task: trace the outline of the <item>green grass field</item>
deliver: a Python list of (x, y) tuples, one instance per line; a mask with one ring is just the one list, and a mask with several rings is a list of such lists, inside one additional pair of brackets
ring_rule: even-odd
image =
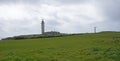
[(17, 40), (10, 40), (0, 41), (0, 61), (120, 61), (120, 32), (109, 32), (107, 33), (88, 34), (83, 34), (67, 36), (51, 38), (43, 38), (35, 39)]

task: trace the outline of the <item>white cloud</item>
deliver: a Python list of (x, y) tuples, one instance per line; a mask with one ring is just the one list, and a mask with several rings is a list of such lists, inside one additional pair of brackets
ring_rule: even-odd
[[(102, 15), (101, 15), (99, 10), (97, 9), (98, 8), (93, 5), (89, 4), (85, 4), (81, 5), (80, 4), (78, 5), (73, 5), (63, 6), (60, 11), (59, 10), (58, 16), (63, 19), (65, 18), (70, 21), (74, 22), (78, 22), (82, 24), (86, 24), (84, 25), (91, 23), (99, 21), (102, 21), (103, 20)], [(65, 21), (65, 20), (64, 19), (64, 21)]]
[[(37, 4), (27, 4), (23, 3), (15, 4), (14, 3), (8, 4), (4, 4), (0, 5), (0, 33), (1, 31), (3, 35), (2, 37), (18, 35), (25, 34), (29, 34), (40, 33), (40, 23), (41, 19), (45, 19), (46, 25), (46, 31), (52, 30), (56, 29), (55, 30), (62, 32), (72, 33), (77, 32), (92, 32), (92, 28), (95, 26), (101, 26), (101, 24), (103, 24), (102, 26), (107, 26), (106, 21), (106, 17), (102, 11), (100, 6), (97, 5), (95, 1), (94, 4), (92, 0), (92, 2), (86, 0), (83, 2), (85, 3), (77, 4), (73, 4), (71, 1), (70, 4), (68, 4), (63, 3), (63, 4), (58, 4), (54, 2), (58, 2), (60, 1), (56, 1), (52, 0), (52, 2), (47, 2), (49, 1), (45, 0), (44, 3), (37, 2)], [(30, 0), (32, 1), (34, 0)], [(80, 0), (82, 1), (84, 0)], [(84, 2), (86, 1), (86, 3)], [(116, 24), (115, 26), (117, 26)], [(107, 28), (109, 27), (105, 27)], [(60, 2), (61, 3), (63, 2)], [(39, 3), (41, 4), (38, 4)], [(97, 23), (99, 24), (96, 24)]]
[(2, 18), (6, 20), (12, 20), (19, 19), (23, 19), (25, 17), (29, 17), (29, 16), (27, 12), (25, 12), (25, 7), (22, 5), (3, 5), (1, 6), (0, 7), (0, 18)]
[[(40, 24), (40, 21), (43, 17), (46, 21), (51, 21), (51, 23), (47, 22), (49, 23), (46, 24), (47, 30), (53, 30), (55, 26), (59, 31), (66, 32), (76, 32), (76, 26), (84, 26), (91, 23), (100, 21), (102, 20), (95, 20), (97, 19), (101, 19), (101, 16), (97, 15), (100, 13), (97, 12), (97, 8), (94, 6), (90, 4), (78, 5), (79, 4), (75, 5), (72, 5), (58, 6), (43, 4), (38, 6), (24, 5), (26, 4), (22, 5), (18, 4), (19, 5), (4, 5), (0, 6), (0, 14), (1, 12), (0, 17), (2, 19), (4, 19), (4, 21), (1, 20), (1, 22), (5, 22), (3, 24), (5, 33), (7, 33), (7, 35), (15, 35), (31, 33), (37, 33), (41, 30), (38, 31), (39, 28), (40, 30), (40, 26), (37, 24)], [(56, 21), (61, 25), (54, 26), (52, 23), (51, 25), (52, 21)], [(33, 30), (34, 29), (36, 30)]]

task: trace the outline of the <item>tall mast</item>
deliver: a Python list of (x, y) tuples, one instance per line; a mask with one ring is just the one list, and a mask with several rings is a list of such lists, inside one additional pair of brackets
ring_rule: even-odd
[(97, 30), (95, 26), (94, 28), (94, 33), (96, 33), (96, 29)]

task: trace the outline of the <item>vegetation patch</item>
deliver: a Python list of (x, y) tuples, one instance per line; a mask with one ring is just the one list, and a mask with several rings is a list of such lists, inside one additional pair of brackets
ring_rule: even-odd
[(102, 33), (90, 34), (73, 34), (60, 37), (41, 38), (25, 39), (17, 40), (12, 39), (4, 41), (0, 41), (0, 61), (120, 61), (120, 37), (120, 33), (118, 32), (106, 32), (108, 33), (103, 32)]

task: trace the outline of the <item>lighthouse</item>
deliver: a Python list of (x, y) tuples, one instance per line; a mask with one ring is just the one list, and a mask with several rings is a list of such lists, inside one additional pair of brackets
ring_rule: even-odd
[(41, 33), (44, 34), (45, 32), (45, 24), (44, 19), (42, 19), (41, 26)]

